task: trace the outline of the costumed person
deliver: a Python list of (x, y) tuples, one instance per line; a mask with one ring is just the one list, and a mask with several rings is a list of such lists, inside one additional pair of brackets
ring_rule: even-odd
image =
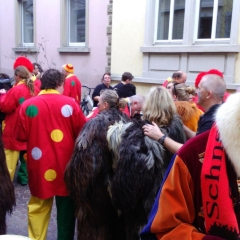
[(32, 62), (26, 57), (22, 56), (21, 56), (17, 58), (14, 63), (13, 68), (15, 69), (19, 66), (25, 66), (27, 68), (31, 75), (31, 79), (34, 83), (34, 86), (38, 88), (40, 90), (41, 83), (40, 79), (37, 78), (34, 73), (34, 66)]
[(81, 89), (82, 87), (81, 82), (74, 73), (74, 68), (72, 64), (66, 64), (62, 66), (62, 71), (65, 77), (64, 88), (63, 95), (71, 97), (75, 99), (75, 100), (78, 104), (80, 107), (81, 97)]
[[(223, 79), (219, 75), (213, 74), (207, 74), (202, 79), (197, 90), (198, 100), (198, 104), (204, 108), (205, 113), (199, 117), (197, 133), (191, 130), (185, 126), (184, 127), (185, 132), (188, 139), (192, 138), (210, 129), (214, 122), (214, 117), (217, 109), (222, 103), (224, 94), (226, 91), (226, 84)], [(143, 129), (146, 135), (156, 140), (164, 136), (164, 135), (156, 125), (153, 121), (153, 125), (147, 124), (143, 127)], [(167, 149), (173, 153), (177, 153), (177, 152), (183, 145), (173, 140), (167, 136), (164, 140), (163, 144)]]
[(152, 209), (148, 223), (142, 232), (141, 237), (142, 240), (162, 239), (170, 239), (193, 240), (197, 239), (210, 240), (221, 240), (225, 239), (238, 240), (240, 235), (239, 229), (240, 221), (240, 214), (239, 193), (236, 179), (240, 177), (239, 156), (240, 152), (239, 129), (240, 110), (238, 104), (240, 101), (240, 93), (230, 95), (225, 103), (220, 106), (216, 113), (215, 122), (211, 130), (205, 132), (189, 140), (179, 151), (176, 157), (171, 163)]
[[(167, 89), (160, 87), (154, 87), (150, 89), (143, 105), (143, 121), (135, 121), (121, 133), (121, 142), (117, 150), (114, 143), (115, 138), (119, 137), (118, 129), (121, 127), (116, 124), (108, 130), (108, 140), (111, 144), (113, 151), (118, 158), (114, 170), (113, 179), (111, 184), (112, 200), (115, 207), (119, 209), (124, 219), (126, 235), (128, 240), (135, 240), (140, 239), (140, 231), (147, 222), (148, 216), (162, 180), (165, 172), (173, 154), (162, 146), (165, 137), (168, 136), (183, 144), (186, 140), (182, 123), (176, 112), (174, 103)], [(152, 121), (156, 121), (157, 125), (166, 135), (158, 141), (156, 141), (144, 136), (142, 126)]]
[[(205, 75), (210, 74), (214, 74), (220, 76), (222, 78), (224, 78), (223, 73), (216, 69), (212, 69), (207, 72), (200, 72), (197, 76), (195, 80), (195, 87), (198, 88), (200, 82)], [(198, 96), (196, 95), (193, 99), (194, 103), (195, 102), (199, 108), (200, 109), (204, 112), (204, 109), (199, 105), (198, 104)], [(227, 92), (224, 93), (223, 102), (225, 102), (227, 98), (230, 94)]]
[(70, 98), (61, 94), (63, 91), (64, 77), (57, 69), (48, 69), (43, 75), (41, 79), (41, 91), (38, 96), (34, 97), (23, 103), (19, 112), (19, 117), (17, 123), (17, 140), (27, 142), (28, 166), (29, 185), (31, 196), (28, 205), (28, 233), (30, 238), (36, 240), (44, 240), (46, 237), (54, 197), (55, 197), (57, 212), (57, 223), (58, 239), (65, 240), (74, 240), (74, 234), (75, 224), (74, 209), (72, 199), (68, 196), (68, 192), (64, 180), (64, 172), (67, 164), (70, 160), (76, 138), (85, 123), (85, 118), (78, 104)]
[(1, 133), (0, 134), (0, 200), (0, 235), (6, 234), (7, 227), (6, 224), (6, 215), (7, 213), (12, 214), (13, 208), (16, 204), (15, 200), (14, 187), (10, 177), (9, 172), (7, 168), (5, 155), (4, 150), (4, 148), (2, 140)]
[[(5, 89), (7, 92), (11, 87), (12, 89), (13, 83), (13, 79), (8, 76), (8, 75), (4, 73), (0, 73), (0, 89)], [(2, 123), (5, 118), (5, 113), (1, 112), (0, 113), (0, 126), (1, 130), (0, 130), (2, 133)]]
[(175, 105), (177, 110), (177, 112), (181, 119), (184, 125), (194, 132), (196, 132), (198, 127), (198, 122), (200, 117), (203, 113), (196, 105), (195, 103), (191, 101), (191, 96), (195, 96), (195, 89), (196, 88), (187, 86), (183, 83), (179, 84), (174, 83), (174, 84), (171, 90), (172, 90), (172, 94), (175, 101)]
[[(14, 136), (15, 132), (14, 127), (17, 123), (17, 119), (21, 105), (24, 101), (38, 94), (38, 89), (35, 87), (30, 74), (26, 67), (22, 66), (18, 66), (20, 67), (16, 67), (14, 71), (16, 83), (14, 87), (9, 90), (7, 93), (5, 89), (0, 89), (0, 110), (6, 114), (5, 119), (3, 123), (3, 133), (2, 137), (4, 145), (4, 149), (6, 157), (7, 166), (12, 180), (13, 181), (17, 163), (18, 159), (19, 159), (20, 151), (26, 151), (26, 142), (19, 142)], [(25, 178), (23, 180), (22, 184), (27, 184), (27, 173)], [(22, 164), (26, 164), (25, 160), (21, 159)], [(26, 170), (26, 167), (22, 168)]]
[(74, 200), (78, 222), (78, 239), (91, 240), (109, 240), (113, 239), (117, 240), (121, 240), (125, 239), (124, 234), (123, 224), (117, 213), (117, 209), (114, 208), (111, 201), (111, 195), (109, 191), (113, 172), (113, 157), (108, 145), (107, 136), (108, 127), (119, 121), (122, 125), (130, 121), (129, 117), (125, 114), (118, 110), (119, 106), (119, 98), (116, 92), (107, 88), (101, 92), (98, 105), (99, 113), (96, 117), (87, 122), (76, 141), (74, 152), (70, 162), (67, 167), (65, 175), (65, 179), (70, 196), (72, 196)]
[[(40, 78), (35, 75), (35, 65), (27, 58), (23, 56), (19, 56), (15, 61), (13, 67), (15, 69), (20, 66), (23, 66), (27, 68), (31, 76), (32, 77), (30, 77), (34, 84), (36, 90), (36, 94), (34, 95), (37, 95), (40, 90), (41, 83)], [(27, 158), (26, 150), (21, 150), (20, 152), (19, 159), (21, 164), (20, 165), (17, 174), (17, 182), (23, 186), (28, 184), (28, 177), (27, 168), (26, 164)]]
[(97, 105), (99, 101), (100, 96), (100, 92), (103, 90), (108, 89), (112, 90), (114, 88), (110, 86), (111, 82), (111, 74), (106, 72), (107, 73), (104, 73), (102, 78), (101, 81), (103, 82), (95, 87), (93, 92), (92, 97), (94, 103), (94, 107), (97, 107)]

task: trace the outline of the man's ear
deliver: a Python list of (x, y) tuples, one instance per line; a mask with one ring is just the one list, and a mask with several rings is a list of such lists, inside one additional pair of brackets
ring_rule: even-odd
[(207, 97), (205, 98), (209, 99), (212, 95), (212, 91), (208, 91), (207, 93)]

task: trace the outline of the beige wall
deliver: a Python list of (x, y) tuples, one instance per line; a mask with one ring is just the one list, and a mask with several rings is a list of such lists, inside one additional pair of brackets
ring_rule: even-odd
[(120, 75), (124, 72), (127, 71), (131, 72), (135, 76), (142, 76), (143, 55), (140, 51), (140, 46), (142, 46), (144, 42), (145, 24), (146, 0), (114, 0), (113, 3), (112, 41), (113, 45), (112, 44), (111, 65), (111, 73), (115, 75)]

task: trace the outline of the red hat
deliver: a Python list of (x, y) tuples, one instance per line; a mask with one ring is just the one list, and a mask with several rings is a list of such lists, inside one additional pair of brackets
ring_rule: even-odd
[(195, 80), (195, 87), (198, 88), (198, 86), (203, 77), (204, 76), (210, 74), (212, 74), (220, 76), (222, 78), (223, 78), (223, 74), (218, 70), (216, 69), (212, 69), (207, 72), (200, 72), (197, 76)]
[(15, 69), (19, 66), (25, 66), (31, 74), (33, 71), (33, 65), (31, 61), (27, 58), (23, 56), (20, 57), (18, 57), (15, 61), (13, 67)]
[(223, 77), (223, 76), (222, 72), (218, 71), (220, 70), (214, 69), (212, 69), (208, 71), (207, 74), (214, 74), (220, 76), (222, 79)]
[(198, 88), (198, 86), (203, 77), (204, 76), (208, 73), (206, 72), (200, 72), (197, 76), (195, 80), (195, 87)]
[(74, 68), (72, 64), (66, 64), (61, 67), (64, 68), (67, 72), (72, 73), (74, 72)]

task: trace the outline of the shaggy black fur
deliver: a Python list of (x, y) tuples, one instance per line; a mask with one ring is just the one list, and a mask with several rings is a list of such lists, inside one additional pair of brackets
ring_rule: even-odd
[[(128, 128), (122, 138), (122, 142), (119, 149), (119, 158), (111, 186), (113, 204), (121, 211), (125, 220), (125, 228), (128, 240), (135, 240), (140, 239), (139, 235), (142, 228), (146, 223), (156, 196), (164, 175), (166, 169), (173, 155), (165, 149), (156, 141), (144, 136), (142, 129), (142, 126), (147, 123), (142, 121), (140, 122), (136, 122)], [(181, 143), (185, 142), (186, 138), (181, 120), (175, 115), (170, 125), (161, 130), (167, 134), (171, 138)]]
[(7, 168), (4, 150), (3, 149), (3, 145), (2, 138), (0, 135), (0, 235), (2, 234), (6, 234), (6, 215), (7, 213), (11, 214), (14, 206), (16, 205), (15, 200), (14, 187), (12, 182), (10, 178), (9, 172)]
[(113, 206), (111, 202), (111, 198), (108, 190), (109, 186), (109, 181), (112, 176), (112, 160), (111, 153), (108, 148), (108, 144), (106, 137), (108, 127), (118, 121), (128, 122), (129, 120), (127, 116), (121, 112), (115, 109), (110, 109), (100, 114), (95, 118), (86, 123), (79, 136), (76, 142), (75, 148), (71, 160), (68, 165), (65, 175), (65, 179), (70, 195), (74, 199), (76, 206), (78, 222), (78, 239), (91, 240), (97, 240), (124, 239), (123, 232), (123, 226), (117, 214), (117, 210)]

